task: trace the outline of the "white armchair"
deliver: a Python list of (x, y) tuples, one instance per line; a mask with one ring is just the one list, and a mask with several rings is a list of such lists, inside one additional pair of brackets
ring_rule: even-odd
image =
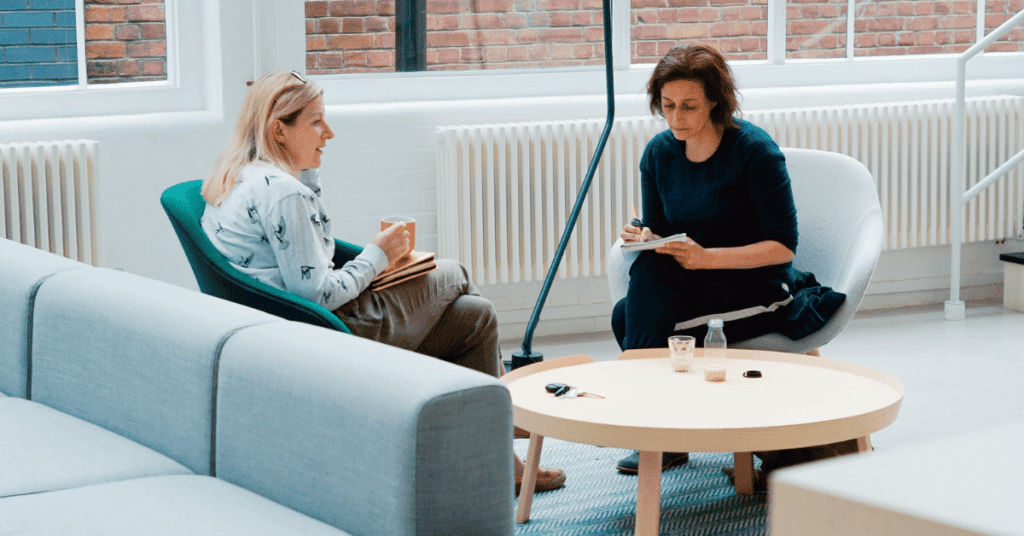
[[(841, 332), (852, 318), (860, 304), (879, 257), (883, 239), (883, 228), (880, 205), (873, 178), (867, 168), (857, 160), (842, 154), (809, 149), (783, 148), (797, 209), (799, 240), (793, 266), (799, 270), (813, 273), (820, 283), (846, 295), (846, 301), (824, 327), (802, 339), (794, 341), (779, 333), (773, 333), (736, 343), (733, 347), (805, 353), (823, 346)], [(607, 257), (607, 270), (612, 304), (626, 296), (630, 267), (619, 248), (622, 242), (619, 238)]]

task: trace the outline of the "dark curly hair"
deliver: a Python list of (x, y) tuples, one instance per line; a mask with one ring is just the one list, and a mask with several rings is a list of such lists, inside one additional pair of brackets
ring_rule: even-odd
[(695, 45), (678, 45), (672, 48), (659, 62), (654, 69), (648, 84), (649, 103), (652, 114), (664, 116), (661, 106), (662, 90), (667, 83), (679, 80), (691, 80), (701, 84), (706, 98), (717, 105), (710, 111), (710, 118), (714, 124), (734, 128), (733, 114), (739, 110), (737, 94), (731, 71), (722, 55), (713, 47), (700, 44)]

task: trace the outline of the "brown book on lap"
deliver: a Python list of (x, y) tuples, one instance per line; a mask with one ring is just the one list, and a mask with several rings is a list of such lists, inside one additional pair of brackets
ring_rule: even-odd
[(426, 274), (436, 269), (437, 267), (435, 262), (431, 261), (430, 262), (417, 264), (414, 269), (408, 270), (393, 274), (388, 277), (375, 281), (371, 283), (370, 289), (374, 291), (381, 290), (415, 278)]
[(422, 275), (436, 268), (436, 264), (434, 261), (435, 254), (431, 252), (422, 252), (414, 251), (400, 260), (393, 266), (377, 275), (372, 281), (370, 286), (371, 290), (379, 290), (407, 280), (417, 276)]

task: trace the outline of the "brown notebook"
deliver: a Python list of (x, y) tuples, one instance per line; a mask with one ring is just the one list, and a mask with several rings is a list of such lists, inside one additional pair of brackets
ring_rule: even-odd
[(410, 279), (427, 273), (437, 268), (434, 260), (435, 254), (431, 252), (422, 252), (414, 251), (399, 261), (392, 267), (378, 274), (372, 281), (370, 287), (371, 290), (379, 290), (406, 281)]

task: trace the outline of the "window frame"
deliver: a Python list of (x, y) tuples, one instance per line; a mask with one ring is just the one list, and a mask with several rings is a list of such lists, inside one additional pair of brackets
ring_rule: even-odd
[[(357, 73), (310, 76), (325, 89), (325, 97), (328, 105), (352, 105), (408, 102), (537, 97), (567, 97), (605, 94), (604, 68), (600, 66), (581, 67), (378, 73)], [(846, 57), (822, 59), (786, 59), (786, 0), (768, 0), (767, 59), (730, 62), (741, 89), (804, 88), (844, 85), (905, 84), (924, 82), (950, 82), (954, 80), (957, 54), (870, 56), (854, 56), (853, 39), (847, 38)], [(613, 2), (612, 35), (616, 93), (643, 93), (654, 63), (630, 64), (630, 2)], [(1008, 78), (1007, 73), (1024, 72), (1024, 52), (985, 53), (971, 64), (971, 80), (996, 80)], [(979, 10), (977, 33), (984, 36), (984, 0), (977, 0)], [(847, 18), (847, 32), (853, 32), (853, 18)]]
[[(210, 42), (216, 34), (208, 31), (210, 26), (220, 22), (220, 2), (197, 2), (173, 0), (164, 0), (165, 20), (167, 79), (162, 81), (92, 84), (87, 84), (84, 30), (84, 0), (76, 0), (76, 33), (78, 41), (78, 59), (79, 83), (62, 86), (7, 88), (0, 89), (0, 116), (5, 121), (25, 121), (42, 119), (145, 114), (201, 110), (207, 105), (207, 90), (201, 82), (206, 74), (204, 65), (210, 61), (204, 55), (204, 50), (217, 51), (221, 48), (218, 42)], [(180, 28), (187, 28), (197, 39), (180, 40)]]

